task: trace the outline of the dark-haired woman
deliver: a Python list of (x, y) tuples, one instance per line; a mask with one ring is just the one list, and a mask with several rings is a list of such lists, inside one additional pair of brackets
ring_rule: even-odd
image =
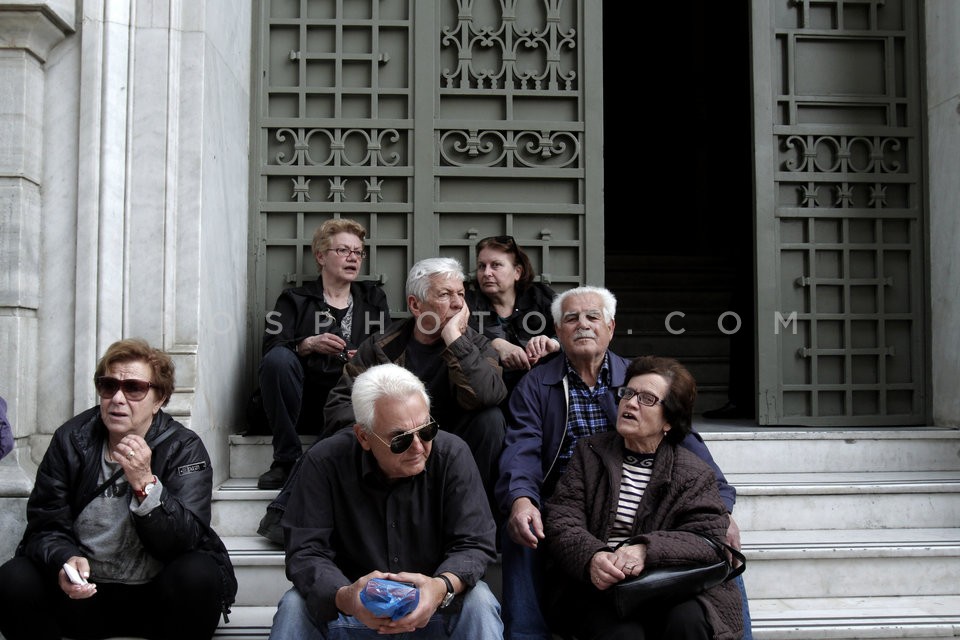
[(724, 540), (731, 518), (719, 494), (713, 469), (680, 443), (691, 431), (696, 384), (690, 373), (674, 359), (646, 356), (633, 360), (625, 373), (625, 384), (616, 390), (619, 403), (615, 430), (579, 440), (568, 467), (546, 505), (544, 522), (548, 555), (557, 569), (555, 579), (546, 583), (555, 590), (546, 611), (552, 627), (571, 631), (579, 638), (594, 640), (652, 638), (678, 640), (734, 640), (742, 637), (744, 624), (740, 591), (733, 581), (720, 584), (695, 597), (642, 611), (627, 620), (618, 618), (606, 591), (618, 582), (641, 573), (645, 568), (689, 562), (707, 562), (716, 558), (716, 552), (697, 533)]
[(210, 528), (213, 469), (201, 437), (162, 411), (174, 389), (174, 364), (169, 355), (141, 340), (120, 340), (109, 347), (98, 364), (93, 381), (101, 402), (57, 428), (38, 468), (36, 482), (27, 503), (27, 526), (14, 558), (0, 567), (0, 631), (7, 640), (58, 640), (63, 636), (86, 639), (131, 636), (154, 639), (210, 639), (234, 600), (238, 586), (227, 551), (218, 535)]
[(511, 390), (521, 376), (542, 358), (561, 349), (559, 343), (554, 337), (554, 325), (550, 307), (555, 294), (549, 286), (535, 281), (535, 275), (529, 258), (512, 236), (492, 236), (480, 240), (476, 246), (477, 263), (476, 278), (471, 289), (467, 293), (466, 300), (471, 312), (470, 325), (490, 339), (499, 356), (507, 389)]

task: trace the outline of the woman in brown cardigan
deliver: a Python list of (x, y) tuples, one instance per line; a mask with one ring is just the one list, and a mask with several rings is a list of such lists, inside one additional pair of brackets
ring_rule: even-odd
[[(548, 581), (554, 591), (547, 599), (547, 617), (558, 632), (573, 633), (579, 640), (664, 638), (672, 640), (691, 639), (736, 640), (743, 635), (743, 620), (739, 591), (733, 582), (726, 582), (688, 600), (653, 607), (625, 620), (618, 619), (607, 592), (613, 584), (640, 573), (644, 568), (686, 562), (707, 562), (716, 558), (716, 553), (696, 532), (723, 540), (730, 518), (719, 495), (712, 469), (679, 444), (690, 429), (697, 385), (689, 372), (674, 359), (645, 356), (635, 359), (626, 371), (626, 385), (615, 390), (619, 399), (616, 430), (580, 440), (568, 468), (545, 507), (545, 540), (555, 579)], [(637, 536), (636, 542), (614, 550), (618, 543)]]

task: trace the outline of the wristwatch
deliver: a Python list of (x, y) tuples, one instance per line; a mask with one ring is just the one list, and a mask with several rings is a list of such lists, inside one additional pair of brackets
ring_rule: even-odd
[(155, 487), (158, 482), (157, 476), (153, 476), (153, 480), (144, 485), (142, 489), (135, 490), (135, 494), (137, 497), (142, 499), (147, 497)]
[(436, 576), (445, 582), (447, 592), (440, 604), (439, 608), (442, 609), (448, 607), (455, 597), (455, 591), (452, 583), (449, 578), (442, 574)]

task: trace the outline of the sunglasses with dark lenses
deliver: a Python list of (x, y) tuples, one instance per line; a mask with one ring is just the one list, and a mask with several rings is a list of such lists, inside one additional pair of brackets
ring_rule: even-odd
[(387, 445), (393, 454), (400, 454), (409, 449), (413, 442), (414, 436), (417, 435), (423, 443), (432, 441), (438, 433), (439, 425), (435, 420), (432, 419), (427, 423), (400, 434), (394, 437), (388, 442), (374, 432), (372, 432), (383, 444)]
[(106, 399), (112, 398), (118, 390), (122, 390), (127, 400), (136, 401), (143, 399), (152, 387), (157, 386), (147, 381), (135, 379), (125, 379), (121, 380), (113, 377), (102, 376), (97, 379), (96, 386), (99, 394), (101, 398)]
[(642, 406), (651, 407), (658, 404), (662, 404), (662, 400), (653, 394), (645, 391), (638, 391), (628, 386), (620, 386), (615, 389), (616, 396), (620, 400), (624, 400), (628, 401), (636, 395), (639, 402)]

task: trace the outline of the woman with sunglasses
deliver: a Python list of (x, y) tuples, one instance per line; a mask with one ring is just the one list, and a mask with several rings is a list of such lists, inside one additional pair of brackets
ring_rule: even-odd
[(520, 377), (543, 357), (560, 350), (559, 342), (554, 338), (554, 325), (550, 308), (555, 292), (545, 284), (534, 281), (535, 276), (530, 259), (510, 235), (486, 237), (476, 244), (477, 267), (475, 280), (467, 294), (466, 300), (471, 311), (470, 325), (490, 339), (499, 356), (505, 383), (510, 391)]
[(27, 526), (14, 558), (0, 568), (0, 631), (7, 640), (117, 637), (210, 639), (234, 600), (238, 586), (227, 550), (210, 525), (213, 471), (201, 437), (162, 411), (174, 391), (174, 364), (169, 355), (141, 340), (131, 339), (112, 343), (99, 362), (93, 377), (100, 404), (79, 414), (56, 430), (39, 466), (36, 481), (27, 504)]
[(272, 312), (267, 315), (259, 377), (263, 406), (273, 441), (273, 460), (270, 468), (258, 478), (258, 489), (281, 489), (302, 452), (299, 434), (320, 434), (323, 429), (323, 408), (329, 392), (338, 381), (346, 361), (354, 355), (357, 345), (374, 333), (382, 332), (391, 320), (386, 295), (378, 282), (358, 281), (367, 252), (364, 246), (366, 229), (353, 219), (337, 218), (325, 221), (314, 233), (312, 248), (319, 275), (317, 280), (282, 292)]
[(656, 566), (709, 562), (718, 558), (715, 550), (697, 534), (724, 540), (731, 519), (719, 493), (714, 472), (701, 458), (680, 444), (691, 433), (696, 384), (690, 372), (674, 359), (643, 355), (633, 360), (625, 372), (625, 384), (614, 391), (618, 400), (616, 429), (578, 440), (569, 465), (546, 504), (544, 514), (545, 545), (555, 574), (548, 581), (545, 613), (552, 627), (599, 640), (607, 638), (669, 638), (679, 640), (738, 639), (744, 634), (740, 590), (733, 581), (723, 583), (695, 596), (649, 608), (625, 619), (618, 618), (607, 591), (615, 584)]

